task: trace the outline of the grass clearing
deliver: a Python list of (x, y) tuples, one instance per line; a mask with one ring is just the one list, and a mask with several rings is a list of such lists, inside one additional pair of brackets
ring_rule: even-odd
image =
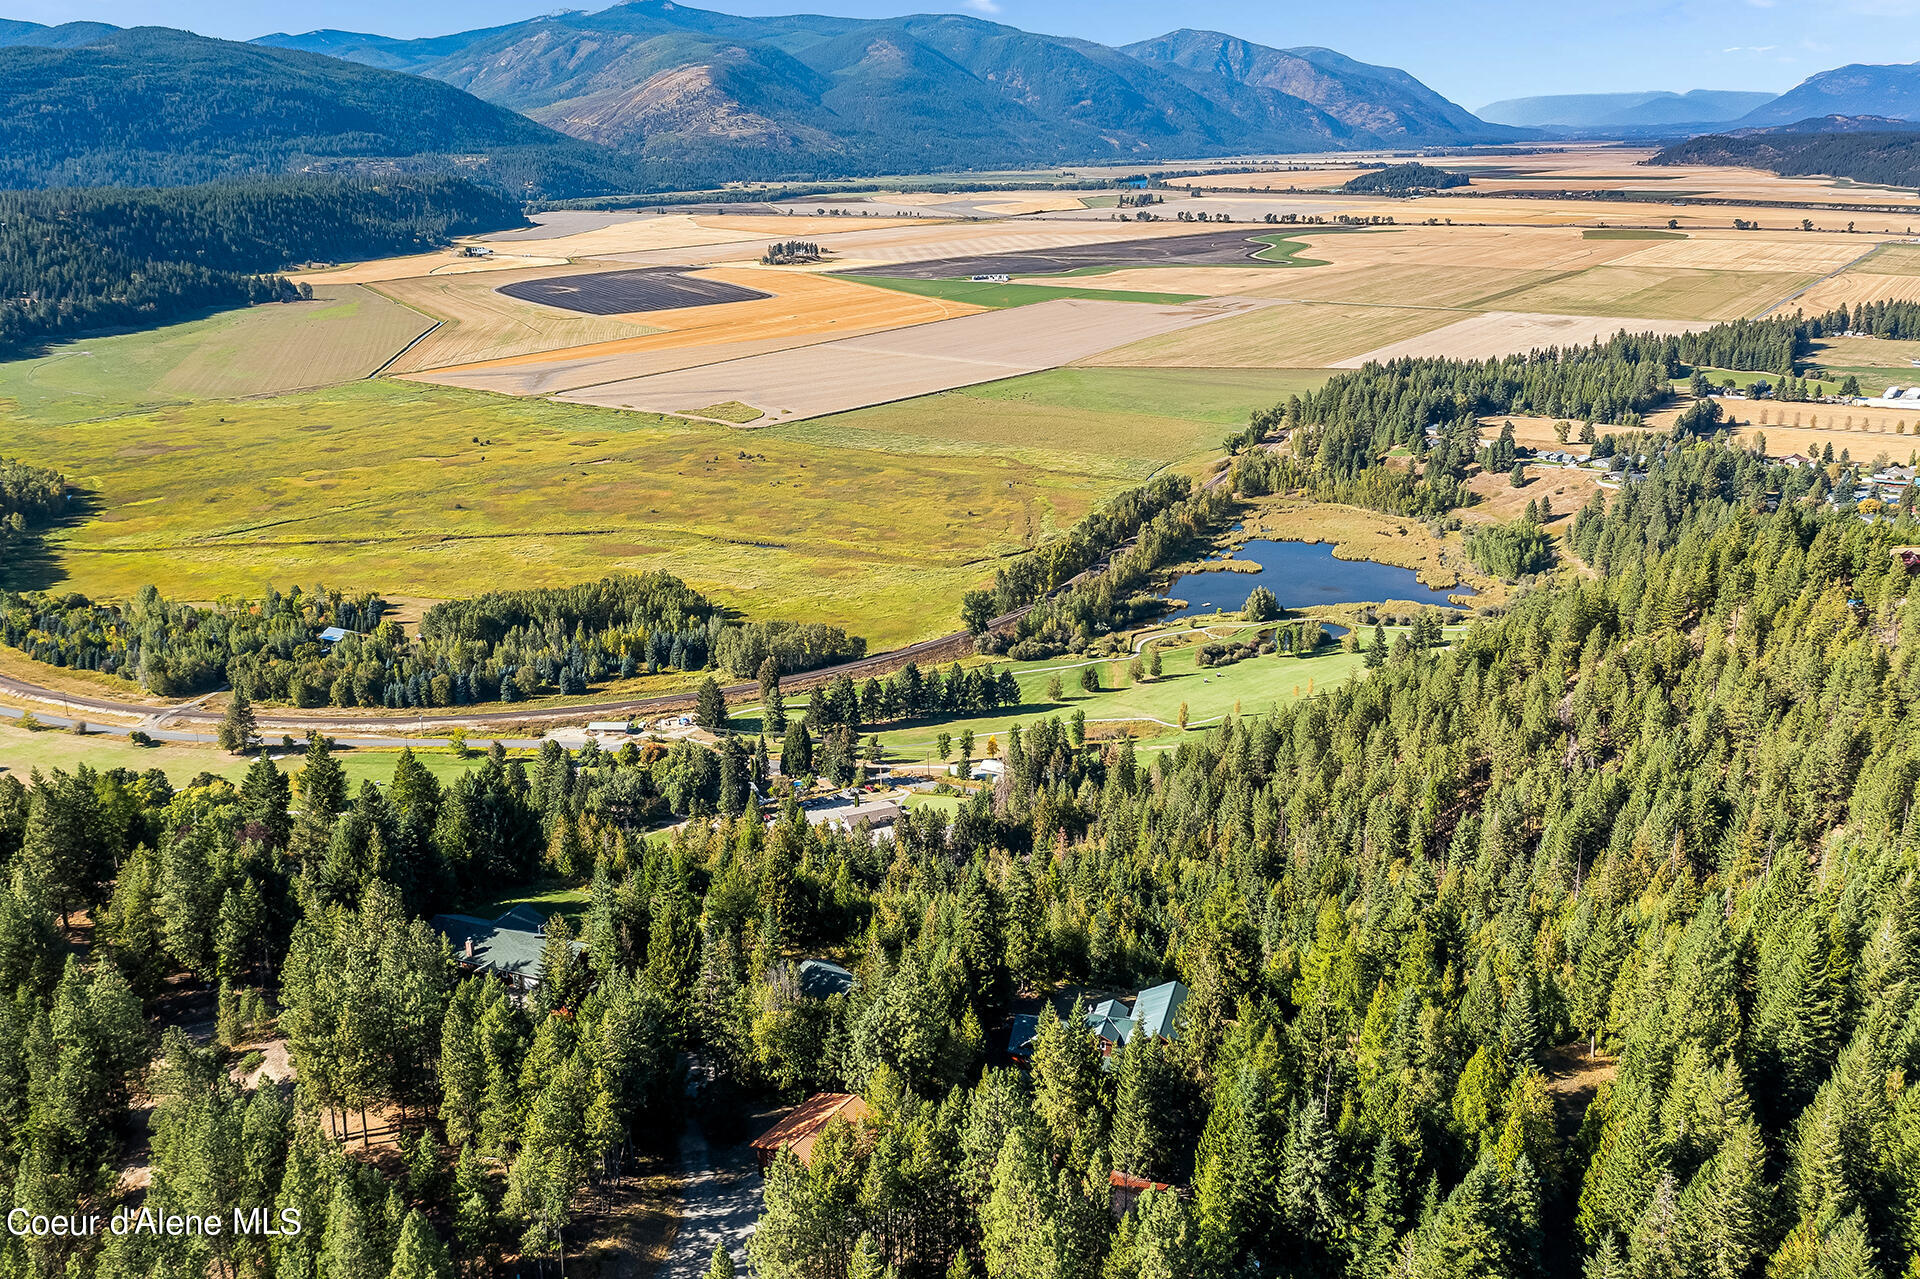
[[(737, 428), (379, 380), (250, 404), (165, 407), (100, 424), (11, 423), (9, 453), (60, 469), (95, 493), (102, 514), (49, 537), (47, 580), (29, 583), (124, 599), (150, 581), (171, 597), (199, 600), (317, 581), (428, 599), (467, 596), (492, 587), (569, 584), (620, 570), (665, 569), (753, 616), (819, 620), (844, 625), (882, 648), (952, 630), (957, 597), (991, 575), (994, 561), (1075, 520), (1116, 486), (1111, 468), (1088, 470), (1085, 454), (1009, 457), (981, 447), (962, 454), (885, 443), (823, 452), (809, 433), (768, 426), (743, 435)], [(1078, 447), (1095, 452), (1101, 441), (1084, 433)]]
[[(124, 768), (140, 773), (158, 767), (177, 789), (201, 774), (210, 773), (238, 784), (253, 759), (234, 756), (210, 744), (159, 742), (151, 746), (134, 745), (124, 734), (93, 733), (83, 736), (60, 729), (26, 730), (9, 719), (0, 719), (0, 773), (11, 773), (24, 781), (35, 768), (45, 772), (57, 768), (70, 771), (82, 764), (101, 770)], [(391, 779), (399, 751), (343, 749), (335, 753), (353, 791), (366, 779), (384, 783)], [(482, 749), (463, 759), (436, 747), (415, 752), (421, 764), (445, 784), (486, 760)], [(281, 771), (291, 773), (299, 769), (301, 752), (274, 752)]]
[(1203, 295), (1175, 293), (1127, 292), (1019, 282), (999, 283), (956, 280), (926, 280), (884, 276), (848, 275), (841, 278), (900, 292), (958, 302), (989, 309), (1004, 309), (1063, 299), (1115, 301), (1173, 305), (1202, 300)]
[[(1068, 657), (1012, 665), (1023, 696), (1019, 709), (882, 730), (879, 735), (890, 758), (922, 763), (938, 761), (937, 735), (944, 732), (955, 739), (968, 728), (975, 733), (975, 759), (986, 758), (989, 737), (1005, 752), (1010, 727), (1054, 716), (1065, 718), (1084, 710), (1092, 732), (1101, 720), (1144, 725), (1152, 730), (1140, 740), (1148, 744), (1171, 743), (1183, 736), (1177, 724), (1184, 703), (1191, 731), (1206, 727), (1231, 714), (1257, 715), (1326, 690), (1364, 672), (1364, 657), (1327, 644), (1313, 656), (1269, 655), (1206, 670), (1196, 664), (1199, 635), (1176, 638), (1162, 649), (1163, 673), (1159, 680), (1127, 681), (1128, 658), (1090, 660)], [(1085, 692), (1078, 683), (1086, 666), (1098, 669), (1102, 691)], [(1047, 699), (1046, 686), (1057, 674), (1067, 694), (1058, 702)], [(1231, 619), (1219, 630), (1223, 636), (1244, 628)]]
[(722, 403), (708, 406), (694, 411), (691, 416), (701, 418), (718, 420), (743, 425), (760, 420), (764, 415), (760, 410), (738, 401), (727, 401)]
[(429, 327), (432, 322), (360, 285), (316, 287), (313, 301), (243, 307), (145, 331), (76, 338), (58, 342), (44, 356), (0, 362), (0, 401), (11, 401), (15, 411), (43, 421), (73, 422), (199, 398), (245, 398), (331, 385), (367, 377)]

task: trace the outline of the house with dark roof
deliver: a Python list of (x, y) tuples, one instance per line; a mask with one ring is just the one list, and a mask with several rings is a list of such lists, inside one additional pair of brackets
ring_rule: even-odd
[[(1177, 1018), (1190, 993), (1183, 983), (1175, 980), (1140, 992), (1130, 1000), (1112, 996), (1085, 1011), (1085, 1025), (1096, 1036), (1103, 1056), (1110, 1056), (1114, 1048), (1130, 1041), (1139, 1033), (1170, 1041), (1176, 1038)], [(1039, 1017), (1035, 1014), (1017, 1014), (1012, 1018), (1006, 1052), (1016, 1061), (1027, 1061), (1038, 1033)]]
[[(435, 915), (430, 923), (449, 940), (462, 973), (491, 975), (507, 983), (521, 997), (539, 987), (542, 954), (546, 941), (547, 916), (537, 907), (523, 902), (491, 921), (458, 914)], [(576, 956), (584, 954), (584, 946), (577, 941), (569, 944)]]
[(824, 959), (813, 958), (802, 961), (797, 967), (797, 976), (800, 993), (805, 998), (823, 1000), (837, 994), (845, 994), (850, 990), (854, 980), (852, 972), (844, 967)]

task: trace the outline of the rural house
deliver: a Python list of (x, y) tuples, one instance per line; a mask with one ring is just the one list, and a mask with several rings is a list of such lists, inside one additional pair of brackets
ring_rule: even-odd
[[(433, 927), (447, 937), (463, 974), (488, 974), (507, 982), (517, 996), (524, 997), (539, 986), (542, 951), (545, 945), (547, 917), (536, 907), (522, 903), (491, 921), (455, 914), (435, 915), (431, 922)], [(577, 941), (569, 945), (577, 956), (584, 953), (584, 947)]]
[(856, 1094), (822, 1093), (810, 1097), (751, 1143), (763, 1176), (781, 1150), (790, 1148), (803, 1164), (808, 1163), (814, 1145), (830, 1124), (837, 1122), (860, 1123), (871, 1113), (864, 1100)]
[[(1110, 1057), (1114, 1047), (1131, 1040), (1137, 1030), (1153, 1037), (1171, 1041), (1176, 1038), (1176, 1017), (1189, 995), (1188, 987), (1176, 980), (1140, 992), (1130, 1000), (1109, 997), (1085, 1012), (1085, 1024), (1097, 1037), (1102, 1055)], [(1036, 1014), (1018, 1014), (1011, 1019), (1007, 1050), (1013, 1060), (1025, 1062), (1038, 1035), (1039, 1020)]]

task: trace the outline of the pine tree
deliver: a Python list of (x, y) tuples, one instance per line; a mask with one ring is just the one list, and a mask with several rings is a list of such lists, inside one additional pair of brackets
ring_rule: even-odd
[(716, 1244), (704, 1279), (735, 1279), (737, 1272), (732, 1255), (724, 1244)]
[(695, 721), (700, 727), (713, 734), (720, 735), (728, 731), (729, 713), (723, 692), (715, 679), (710, 676), (702, 681), (697, 693)]
[(763, 726), (766, 731), (777, 734), (784, 733), (788, 724), (780, 682), (780, 667), (776, 658), (769, 656), (761, 663), (758, 674), (763, 715)]
[(451, 1279), (452, 1267), (444, 1246), (419, 1210), (415, 1209), (407, 1213), (399, 1237), (388, 1279)]
[(248, 754), (258, 745), (258, 730), (253, 710), (244, 688), (235, 685), (216, 735), (218, 744), (231, 754)]

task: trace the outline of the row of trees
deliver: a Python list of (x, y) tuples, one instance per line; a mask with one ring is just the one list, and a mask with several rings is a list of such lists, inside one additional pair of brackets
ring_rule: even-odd
[[(164, 696), (205, 692), (226, 683), (250, 698), (313, 706), (433, 707), (519, 700), (547, 693), (578, 694), (607, 680), (669, 670), (725, 669), (750, 678), (768, 659), (790, 673), (865, 655), (865, 641), (820, 624), (729, 621), (715, 605), (670, 574), (621, 575), (571, 587), (494, 593), (430, 608), (415, 638), (383, 619), (386, 603), (374, 595), (349, 596), (321, 587), (200, 608), (166, 600), (149, 586), (125, 608), (98, 604), (77, 595), (0, 593), (0, 640), (44, 662), (120, 675)], [(350, 632), (329, 645), (318, 637), (329, 626)]]

